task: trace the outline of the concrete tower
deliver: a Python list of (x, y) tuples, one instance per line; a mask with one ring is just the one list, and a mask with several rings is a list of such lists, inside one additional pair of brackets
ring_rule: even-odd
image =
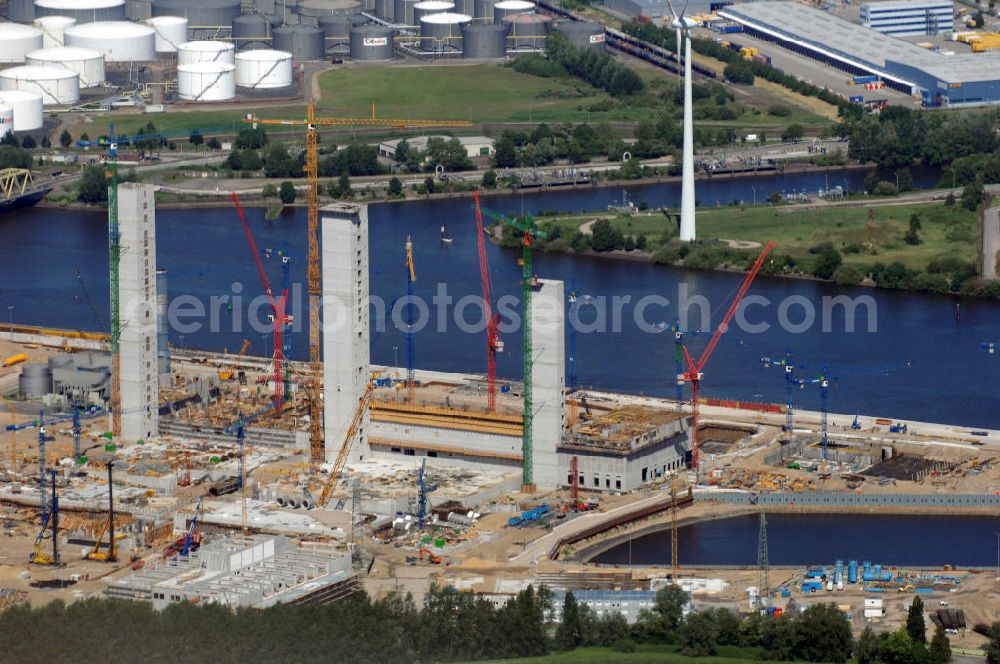
[(693, 242), (696, 238), (693, 131), (692, 84), (691, 57), (691, 41), (690, 34), (685, 30), (684, 95), (683, 130), (682, 177), (681, 217), (679, 237), (682, 242)]
[(125, 183), (118, 186), (118, 210), (121, 250), (119, 281), (121, 324), (120, 346), (122, 431), (124, 439), (132, 441), (158, 435), (158, 396), (159, 374), (157, 352), (158, 315), (156, 303), (157, 291), (154, 187), (136, 183)]
[(557, 450), (565, 430), (565, 305), (564, 282), (555, 280), (538, 279), (539, 287), (533, 295), (531, 304), (532, 336), (534, 354), (532, 367), (534, 414), (533, 439), (534, 482), (538, 489), (548, 490), (557, 488), (560, 484), (560, 473), (558, 467)]
[[(327, 460), (333, 460), (342, 444), (346, 430), (369, 380), (369, 262), (367, 205), (331, 204), (320, 209), (323, 307), (324, 413), (325, 452)], [(351, 444), (349, 460), (354, 461), (369, 457), (369, 416), (366, 410), (357, 433)]]

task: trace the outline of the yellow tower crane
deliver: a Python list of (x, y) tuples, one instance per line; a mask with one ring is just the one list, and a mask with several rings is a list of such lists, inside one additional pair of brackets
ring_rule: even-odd
[(310, 401), (310, 456), (313, 463), (321, 463), (325, 457), (324, 443), (321, 424), (322, 420), (319, 399), (315, 397), (321, 393), (320, 338), (320, 308), (321, 292), (318, 235), (318, 141), (317, 126), (386, 126), (398, 128), (415, 127), (434, 127), (471, 126), (471, 122), (466, 120), (437, 120), (380, 118), (376, 116), (374, 103), (372, 107), (372, 114), (369, 118), (316, 117), (314, 105), (309, 102), (305, 119), (260, 119), (252, 113), (246, 115), (244, 122), (254, 125), (262, 124), (292, 126), (304, 126), (306, 130), (306, 160), (304, 170), (308, 180), (307, 208), (308, 212), (308, 263), (310, 378), (313, 397)]

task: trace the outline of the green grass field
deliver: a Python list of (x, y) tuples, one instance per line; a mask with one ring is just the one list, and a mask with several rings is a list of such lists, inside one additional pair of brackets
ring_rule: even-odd
[[(805, 267), (813, 263), (809, 248), (830, 241), (843, 254), (844, 264), (865, 267), (877, 262), (890, 263), (899, 260), (912, 269), (924, 270), (931, 259), (948, 256), (972, 262), (976, 254), (976, 214), (958, 206), (946, 207), (942, 202), (894, 206), (873, 206), (875, 231), (868, 235), (868, 207), (836, 207), (811, 209), (764, 205), (756, 207), (699, 208), (697, 214), (698, 237), (705, 240), (714, 239), (746, 240), (763, 243), (774, 240), (776, 253), (789, 254)], [(655, 249), (666, 230), (676, 231), (676, 223), (657, 212), (648, 216), (618, 217), (611, 224), (627, 235), (645, 235)], [(906, 244), (903, 239), (913, 213), (921, 219), (921, 244), (914, 246)], [(556, 221), (562, 228), (564, 237), (571, 237), (581, 223), (596, 215)], [(863, 248), (855, 253), (844, 253), (845, 248), (856, 245)], [(874, 239), (874, 251), (867, 250), (868, 242)]]
[(719, 656), (703, 658), (696, 658), (679, 655), (677, 646), (662, 646), (640, 645), (634, 653), (616, 652), (609, 648), (579, 648), (570, 652), (556, 653), (541, 657), (498, 660), (479, 664), (661, 664), (769, 664), (769, 660), (760, 659), (757, 649), (743, 649), (732, 647), (721, 647)]

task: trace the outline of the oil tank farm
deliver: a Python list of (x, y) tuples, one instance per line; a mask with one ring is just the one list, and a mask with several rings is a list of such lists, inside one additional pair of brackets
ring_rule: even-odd
[(235, 64), (235, 46), (230, 43), (214, 41), (192, 41), (179, 45), (178, 50), (178, 65), (185, 64), (192, 64), (200, 62), (213, 62)]
[(414, 8), (417, 3), (421, 0), (394, 0), (394, 22), (398, 25), (403, 25), (412, 26), (417, 25)]
[(502, 21), (503, 25), (507, 26), (507, 45), (510, 50), (526, 51), (543, 49), (546, 37), (550, 30), (552, 22), (551, 17), (540, 14), (514, 14), (505, 16)]
[(365, 61), (372, 62), (393, 60), (395, 48), (395, 31), (388, 27), (376, 25), (363, 25), (352, 28), (350, 32), (350, 57), (357, 61)]
[(502, 25), (489, 24), (485, 23), (469, 22), (463, 26), (463, 40), (462, 45), (463, 57), (467, 59), (503, 59), (506, 54), (506, 27)]
[(159, 16), (148, 19), (145, 23), (155, 31), (154, 49), (156, 53), (176, 53), (179, 46), (188, 41), (188, 29), (189, 23), (187, 18), (172, 16)]
[(42, 48), (43, 40), (43, 32), (36, 27), (4, 22), (0, 24), (0, 63), (23, 63), (28, 52)]
[(43, 35), (43, 48), (48, 48), (65, 45), (64, 30), (76, 24), (76, 19), (63, 16), (44, 16), (34, 20), (34, 25), (42, 31)]
[(252, 90), (281, 89), (292, 85), (292, 54), (287, 52), (268, 49), (252, 49), (236, 54), (236, 85), (242, 88)]
[(224, 101), (233, 99), (235, 95), (235, 68), (233, 64), (214, 62), (200, 62), (177, 66), (178, 87), (178, 96), (181, 100), (190, 101)]
[(450, 12), (454, 12), (455, 4), (449, 0), (423, 0), (414, 4), (414, 18), (418, 23), (425, 16), (438, 13)]
[(63, 16), (73, 18), (79, 23), (105, 21), (117, 21), (126, 19), (126, 8), (124, 0), (35, 0), (35, 16)]
[(43, 101), (41, 96), (36, 93), (18, 90), (0, 90), (0, 103), (13, 109), (14, 116), (13, 125), (14, 131), (32, 131), (43, 127)]
[(98, 22), (75, 25), (65, 31), (67, 46), (88, 48), (102, 53), (106, 63), (151, 61), (155, 59), (155, 33), (151, 27), (125, 21), (114, 21), (112, 22)]
[(524, 0), (504, 0), (493, 5), (493, 23), (502, 24), (504, 18), (508, 16), (526, 14), (535, 14), (535, 4)]
[(571, 43), (580, 48), (588, 48), (596, 50), (603, 50), (605, 42), (605, 32), (604, 27), (596, 23), (584, 21), (564, 21), (555, 26), (553, 30), (566, 36)]
[(152, 16), (180, 16), (188, 19), (190, 30), (197, 31), (203, 36), (208, 36), (216, 34), (218, 28), (227, 28), (231, 26), (234, 19), (241, 15), (241, 5), (240, 0), (153, 0), (152, 11)]
[(319, 19), (325, 16), (340, 15), (353, 15), (365, 10), (364, 5), (357, 0), (300, 0), (298, 7), (299, 24), (318, 26)]
[(270, 48), (271, 38), (271, 25), (269, 21), (260, 15), (252, 14), (246, 14), (233, 19), (231, 26), (231, 36), (237, 49), (251, 49)]
[(291, 26), (284, 26), (274, 29), (272, 44), (275, 50), (291, 53), (294, 61), (310, 61), (321, 60), (325, 58), (325, 37), (323, 31), (318, 27), (299, 24)]
[(79, 101), (79, 77), (77, 73), (61, 67), (45, 66), (17, 66), (0, 72), (0, 90), (18, 90), (35, 93), (41, 97), (44, 105), (49, 106), (61, 106), (74, 104)]
[(474, 0), (473, 5), (473, 16), (477, 21), (486, 22), (492, 22), (494, 14), (494, 8), (497, 0)]
[(272, 24), (276, 26), (285, 25), (294, 25), (299, 22), (298, 11), (298, 0), (274, 0), (274, 9), (272, 19)]
[(471, 22), (473, 17), (464, 14), (446, 13), (440, 13), (426, 16), (420, 21), (420, 46), (422, 50), (437, 53), (460, 52), (462, 41), (462, 26)]
[(103, 86), (105, 81), (105, 72), (104, 59), (101, 53), (91, 49), (79, 47), (55, 47), (33, 51), (26, 55), (26, 65), (62, 67), (79, 74), (79, 88), (90, 88)]
[(318, 27), (324, 32), (325, 50), (328, 54), (333, 51), (345, 52), (349, 49), (350, 31), (354, 26), (366, 24), (366, 19), (357, 13), (356, 15), (333, 15), (321, 17), (318, 22)]

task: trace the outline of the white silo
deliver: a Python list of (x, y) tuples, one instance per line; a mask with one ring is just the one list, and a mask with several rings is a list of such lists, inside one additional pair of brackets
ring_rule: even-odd
[(95, 50), (79, 47), (54, 47), (32, 51), (26, 55), (26, 64), (30, 65), (63, 67), (79, 74), (80, 88), (100, 87), (105, 83), (105, 70), (103, 56)]
[(0, 27), (0, 63), (23, 63), (25, 54), (43, 47), (43, 33), (39, 28), (6, 22), (1, 22)]
[(36, 93), (41, 96), (44, 105), (68, 105), (77, 103), (79, 99), (79, 77), (77, 73), (61, 67), (49, 66), (20, 66), (0, 71), (0, 90), (19, 90)]
[(175, 53), (181, 44), (188, 42), (188, 19), (184, 17), (172, 16), (157, 16), (144, 21), (155, 31), (155, 52), (160, 53)]
[(43, 126), (43, 99), (38, 93), (16, 90), (0, 90), (0, 104), (12, 107), (14, 114), (14, 131), (35, 131)]
[(283, 88), (292, 85), (292, 54), (287, 52), (267, 49), (259, 49), (240, 52), (236, 57), (236, 82), (239, 87), (257, 90)]
[(178, 64), (192, 64), (200, 62), (214, 62), (230, 64), (235, 64), (235, 47), (232, 43), (213, 41), (192, 41), (179, 45), (178, 50)]
[(76, 19), (78, 23), (102, 21), (121, 21), (126, 19), (126, 8), (124, 0), (35, 0), (35, 16), (57, 15), (66, 16)]
[(420, 21), (420, 46), (424, 51), (445, 52), (460, 51), (462, 40), (462, 26), (472, 21), (472, 16), (445, 12), (424, 16)]
[(35, 19), (34, 25), (43, 31), (43, 48), (49, 48), (57, 46), (63, 46), (65, 43), (64, 30), (78, 23), (75, 18), (63, 16), (46, 16)]
[(178, 83), (178, 95), (180, 99), (188, 101), (221, 101), (230, 100), (235, 97), (235, 88), (234, 65), (226, 63), (206, 62), (191, 63), (177, 66)]
[(13, 131), (14, 118), (13, 109), (9, 106), (0, 104), (0, 137), (5, 136)]
[(437, 13), (454, 12), (455, 8), (455, 3), (448, 0), (423, 0), (413, 5), (414, 17), (415, 21), (419, 24), (420, 19), (425, 16)]
[(151, 27), (125, 21), (82, 23), (65, 30), (66, 46), (75, 46), (93, 49), (103, 54), (106, 63), (121, 62), (138, 62), (155, 60), (155, 33)]

